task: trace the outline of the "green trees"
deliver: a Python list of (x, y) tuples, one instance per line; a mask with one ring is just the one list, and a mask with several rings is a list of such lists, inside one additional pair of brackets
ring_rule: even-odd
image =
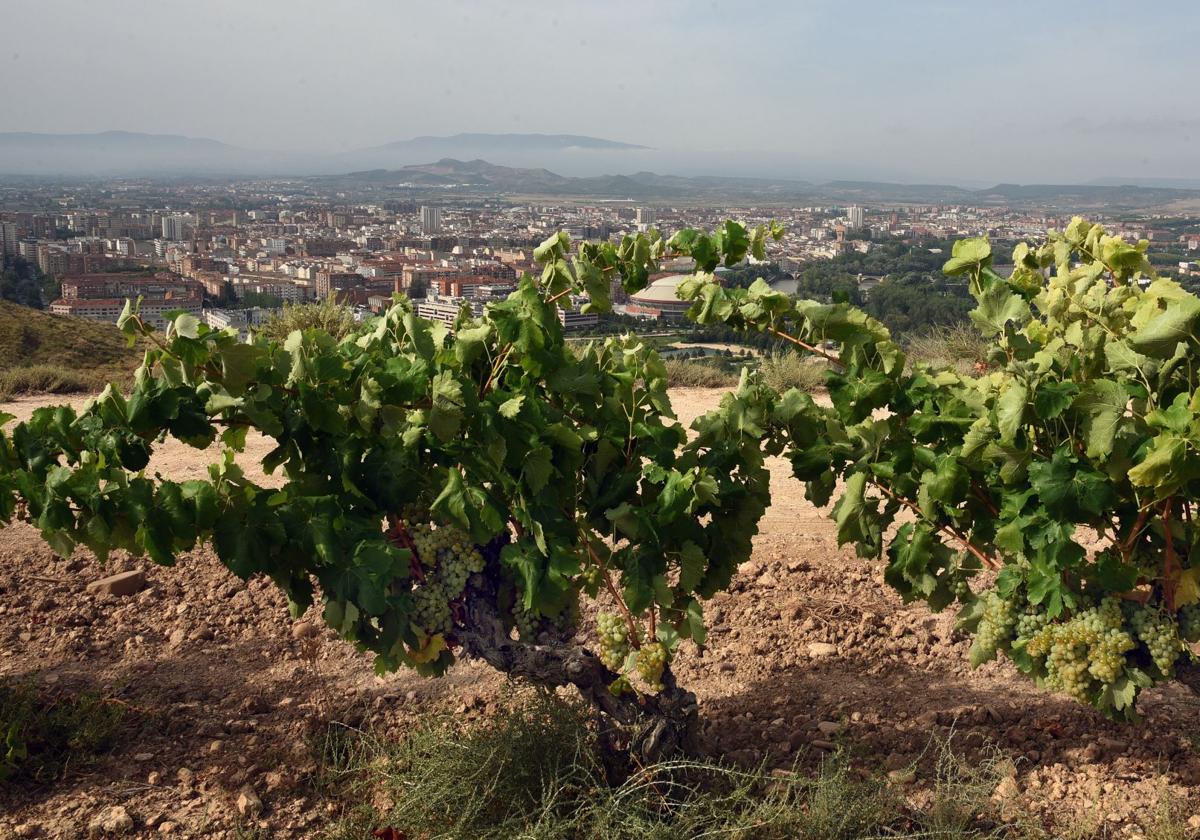
[(42, 278), (36, 266), (21, 257), (5, 257), (0, 274), (0, 299), (38, 309), (44, 309), (43, 292), (50, 293), (54, 291), (57, 285), (52, 278)]

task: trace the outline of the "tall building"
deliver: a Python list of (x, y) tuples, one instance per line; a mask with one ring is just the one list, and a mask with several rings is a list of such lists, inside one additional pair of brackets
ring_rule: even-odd
[(185, 220), (183, 216), (179, 215), (171, 215), (163, 218), (161, 228), (163, 237), (169, 241), (182, 241), (185, 236)]
[(16, 255), (18, 252), (16, 223), (10, 222), (0, 222), (0, 255)]
[(441, 232), (441, 211), (440, 207), (434, 206), (422, 206), (420, 211), (421, 219), (421, 226), (422, 234), (428, 236), (436, 234)]
[(639, 225), (651, 225), (655, 220), (655, 214), (654, 210), (647, 208), (638, 208), (636, 211), (635, 222)]
[(864, 209), (855, 205), (851, 205), (847, 210), (846, 216), (848, 229), (857, 230), (864, 228)]

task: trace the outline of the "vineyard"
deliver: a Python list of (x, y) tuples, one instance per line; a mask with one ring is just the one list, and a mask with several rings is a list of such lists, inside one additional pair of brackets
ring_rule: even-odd
[[(79, 594), (116, 663), (133, 659), (158, 693), (188, 682), (192, 667), (180, 663), (209, 642), (228, 652), (194, 702), (216, 704), (230, 723), (204, 723), (201, 710), (183, 710), (183, 728), (221, 732), (210, 755), (226, 766), (206, 780), (240, 817), (264, 815), (254, 773), (273, 761), (304, 764), (294, 753), (239, 763), (221, 743), (253, 736), (260, 749), (274, 740), (237, 721), (275, 714), (310, 731), (316, 721), (368, 716), (405, 730), (405, 707), (448, 710), (463, 721), (494, 711), (503, 678), (577, 697), (597, 741), (598, 765), (608, 785), (634, 782), (659, 763), (707, 758), (813, 771), (842, 747), (864, 773), (910, 791), (903, 808), (917, 808), (943, 778), (931, 738), (946, 752), (1011, 763), (970, 818), (1043, 804), (1036, 814), (1049, 832), (1086, 817), (1089, 831), (1147, 826), (1146, 814), (1184, 806), (1200, 781), (1192, 643), (1200, 640), (1200, 566), (1193, 561), (1200, 405), (1194, 397), (1200, 301), (1151, 270), (1144, 251), (1078, 219), (1043, 243), (1018, 247), (1011, 277), (999, 277), (985, 240), (959, 241), (945, 271), (967, 277), (989, 362), (970, 374), (910, 364), (884, 327), (852, 306), (795, 301), (759, 282), (745, 289), (721, 287), (711, 272), (762, 254), (772, 229), (627, 236), (621, 243), (576, 245), (553, 236), (535, 252), (544, 272), (477, 319), (464, 310), (452, 331), (416, 317), (402, 299), (367, 328), (338, 340), (316, 329), (246, 345), (181, 315), (164, 336), (139, 319), (135, 303), (122, 319), (122, 330), (149, 349), (130, 391), (110, 388), (84, 406), (18, 406), (22, 416), (0, 415), (0, 533), (6, 591), (30, 591), (41, 578), (77, 592), (102, 561), (131, 569), (146, 556), (155, 586), (175, 597), (133, 608)], [(697, 275), (680, 289), (698, 323), (769, 335), (826, 362), (825, 394), (776, 390), (745, 372), (732, 393), (668, 391), (664, 364), (634, 337), (569, 348), (555, 310), (573, 292), (607, 310), (614, 283), (640, 290), (664, 256), (692, 256)], [(53, 617), (36, 629), (52, 660), (71, 661), (85, 633), (53, 631), (82, 625), (49, 585), (12, 611)], [(279, 791), (277, 813), (305, 814), (295, 776), (264, 783)], [(5, 767), (17, 774), (27, 749), (11, 731)], [(259, 671), (240, 654), (270, 660), (290, 648), (287, 660)], [(239, 688), (251, 674), (272, 685), (260, 693)], [(207, 796), (191, 768), (179, 784)], [(314, 692), (298, 721), (295, 694)], [(299, 682), (333, 685), (336, 698)]]

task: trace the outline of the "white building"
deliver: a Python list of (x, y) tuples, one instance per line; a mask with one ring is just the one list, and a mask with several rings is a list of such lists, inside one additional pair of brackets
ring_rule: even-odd
[(421, 217), (421, 228), (422, 234), (427, 236), (436, 234), (441, 232), (441, 208), (436, 206), (422, 206), (420, 211)]
[(185, 237), (185, 217), (180, 215), (173, 215), (162, 218), (161, 227), (162, 236), (169, 241), (182, 241)]
[(847, 220), (847, 227), (856, 230), (861, 230), (864, 226), (864, 209), (855, 205), (851, 205), (847, 210), (846, 216)]

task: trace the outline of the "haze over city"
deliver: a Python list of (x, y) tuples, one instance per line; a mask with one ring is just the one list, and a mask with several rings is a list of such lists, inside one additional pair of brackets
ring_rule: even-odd
[(0, 132), (87, 133), (117, 130), (205, 138), (270, 155), (245, 167), (327, 174), (356, 168), (353, 152), (415, 137), (466, 132), (578, 134), (650, 148), (511, 155), (495, 164), (548, 167), (569, 176), (636, 172), (883, 180), (988, 185), (998, 183), (1169, 182), (1189, 186), (1200, 177), (1196, 117), (1180, 107), (1181, 85), (1200, 76), (1197, 21), (1185, 2), (1156, 3), (1137, 9), (1110, 1), (1078, 6), (1026, 3), (758, 3), (695, 2), (572, 4), (395, 3), (360, 0), (301, 10), (283, 0), (142, 3), (9, 0), (2, 14), (11, 39), (3, 75), (21, 83), (6, 87)]

